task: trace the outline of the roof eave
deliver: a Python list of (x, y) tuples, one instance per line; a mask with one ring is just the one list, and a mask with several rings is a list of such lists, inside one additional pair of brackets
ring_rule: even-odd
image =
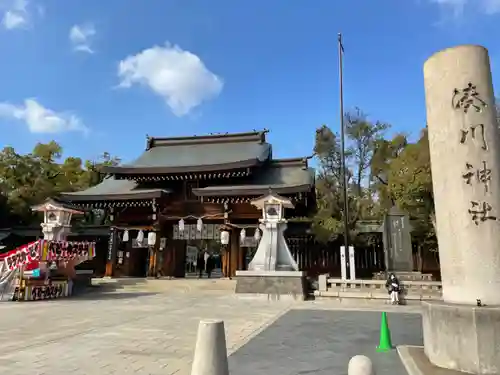
[(214, 172), (238, 169), (255, 167), (260, 165), (266, 161), (256, 158), (237, 162), (210, 165), (182, 166), (180, 167), (154, 167), (114, 166), (103, 167), (101, 172), (116, 175), (151, 175), (164, 174), (191, 173)]
[(278, 194), (292, 194), (308, 192), (312, 189), (313, 184), (304, 184), (300, 185), (291, 185), (287, 186), (269, 185), (264, 185), (252, 187), (241, 187), (235, 186), (230, 190), (221, 190), (202, 188), (192, 190), (193, 194), (200, 197), (212, 197), (235, 196), (260, 196), (268, 193), (269, 189)]
[(168, 192), (164, 190), (157, 190), (159, 191), (138, 192), (118, 194), (89, 195), (70, 194), (70, 193), (61, 194), (62, 198), (68, 201), (75, 202), (82, 202), (89, 201), (87, 202), (106, 201), (135, 200), (158, 199), (168, 194)]

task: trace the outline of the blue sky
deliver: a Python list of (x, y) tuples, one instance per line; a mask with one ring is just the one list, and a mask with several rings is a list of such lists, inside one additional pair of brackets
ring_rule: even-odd
[(65, 153), (93, 159), (106, 150), (128, 162), (144, 151), (146, 134), (157, 136), (199, 135), (214, 132), (235, 132), (269, 128), (276, 158), (311, 155), (315, 128), (324, 123), (338, 131), (338, 94), (337, 33), (342, 31), (345, 45), (345, 109), (358, 106), (373, 119), (391, 123), (394, 130), (416, 135), (425, 123), (422, 65), (431, 54), (445, 47), (468, 43), (482, 44), (490, 50), (494, 76), (500, 68), (498, 37), (500, 33), (500, 0), (494, 0), (202, 0), (0, 0), (2, 23), (0, 29), (0, 130), (2, 145), (12, 145), (20, 152), (29, 152), (36, 142), (54, 139), (63, 145)]

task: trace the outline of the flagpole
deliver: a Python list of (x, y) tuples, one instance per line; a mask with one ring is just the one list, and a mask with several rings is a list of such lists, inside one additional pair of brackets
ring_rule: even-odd
[(345, 137), (344, 114), (343, 85), (343, 56), (344, 50), (342, 42), (342, 35), (340, 32), (338, 35), (339, 69), (339, 108), (341, 135), (341, 173), (343, 193), (344, 210), (343, 214), (344, 230), (344, 242), (346, 262), (346, 271), (349, 275), (349, 239), (348, 216), (348, 205), (347, 180), (345, 150)]

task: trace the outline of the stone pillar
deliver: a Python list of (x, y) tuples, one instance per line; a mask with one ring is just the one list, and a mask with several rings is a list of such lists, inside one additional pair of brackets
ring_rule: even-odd
[(488, 52), (481, 46), (466, 45), (440, 51), (428, 59), (424, 66), (425, 89), (432, 175), (444, 301), (475, 306), (477, 298), (487, 305), (500, 305), (500, 136), (496, 120), (494, 97)]
[(422, 302), (422, 313), (424, 349), (429, 361), (439, 367), (475, 374), (500, 374), (500, 353), (498, 349), (498, 338), (500, 333), (500, 135), (496, 121), (493, 91), (488, 52), (481, 46), (466, 45), (444, 50), (433, 55), (424, 65), (424, 75), (431, 164), (443, 293), (443, 302)]

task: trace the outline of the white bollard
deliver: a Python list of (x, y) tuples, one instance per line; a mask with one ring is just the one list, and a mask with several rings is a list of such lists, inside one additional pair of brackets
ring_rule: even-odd
[(372, 361), (368, 357), (361, 355), (356, 355), (350, 359), (348, 367), (348, 375), (375, 375), (375, 370), (374, 372)]
[(229, 375), (225, 335), (224, 322), (220, 320), (202, 320), (199, 324), (195, 349), (193, 362), (192, 366), (191, 375)]

